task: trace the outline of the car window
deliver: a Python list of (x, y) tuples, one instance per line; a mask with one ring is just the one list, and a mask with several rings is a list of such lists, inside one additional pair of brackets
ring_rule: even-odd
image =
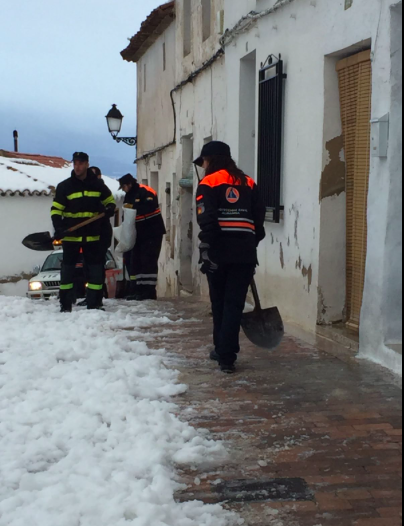
[(60, 271), (62, 266), (63, 257), (63, 253), (54, 253), (49, 256), (46, 260), (42, 268), (42, 272), (51, 271)]

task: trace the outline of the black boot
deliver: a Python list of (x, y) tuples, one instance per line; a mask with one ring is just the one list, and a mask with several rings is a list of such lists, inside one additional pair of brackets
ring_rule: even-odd
[(210, 359), (213, 361), (220, 362), (220, 357), (216, 350), (212, 350), (214, 351), (211, 351), (210, 355)]
[(72, 313), (72, 306), (66, 305), (61, 305), (61, 309), (60, 312), (63, 313)]
[(156, 287), (154, 286), (150, 286), (146, 285), (148, 286), (142, 286), (143, 290), (142, 297), (143, 295), (143, 300), (151, 300), (156, 301), (157, 299), (157, 294)]
[(220, 364), (221, 371), (226, 374), (232, 375), (233, 374), (236, 372), (236, 368), (235, 364), (228, 365), (226, 364)]

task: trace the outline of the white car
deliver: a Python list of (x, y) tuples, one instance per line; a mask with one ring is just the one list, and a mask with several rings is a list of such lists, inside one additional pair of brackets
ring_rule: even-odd
[[(41, 269), (39, 266), (35, 271), (38, 274), (30, 280), (28, 288), (27, 297), (33, 300), (46, 300), (59, 297), (61, 274), (61, 270), (63, 259), (63, 248), (58, 248), (53, 253), (48, 256)], [(113, 298), (117, 297), (117, 293), (118, 283), (124, 281), (124, 274), (122, 269), (120, 269), (115, 259), (110, 251), (108, 251), (105, 264), (106, 274), (106, 278), (104, 290), (104, 298)], [(81, 298), (85, 297), (86, 285), (83, 260), (80, 260), (76, 267), (75, 288), (76, 298)]]

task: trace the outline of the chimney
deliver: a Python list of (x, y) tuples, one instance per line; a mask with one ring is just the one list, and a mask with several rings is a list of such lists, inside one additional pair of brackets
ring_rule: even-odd
[(14, 152), (17, 153), (18, 153), (19, 150), (18, 145), (18, 131), (15, 130), (13, 133), (14, 141)]

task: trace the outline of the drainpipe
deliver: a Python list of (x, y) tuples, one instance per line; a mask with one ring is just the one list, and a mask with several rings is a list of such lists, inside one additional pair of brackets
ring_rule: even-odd
[(14, 152), (17, 153), (18, 153), (19, 149), (18, 148), (18, 131), (15, 130), (13, 133), (14, 143)]

